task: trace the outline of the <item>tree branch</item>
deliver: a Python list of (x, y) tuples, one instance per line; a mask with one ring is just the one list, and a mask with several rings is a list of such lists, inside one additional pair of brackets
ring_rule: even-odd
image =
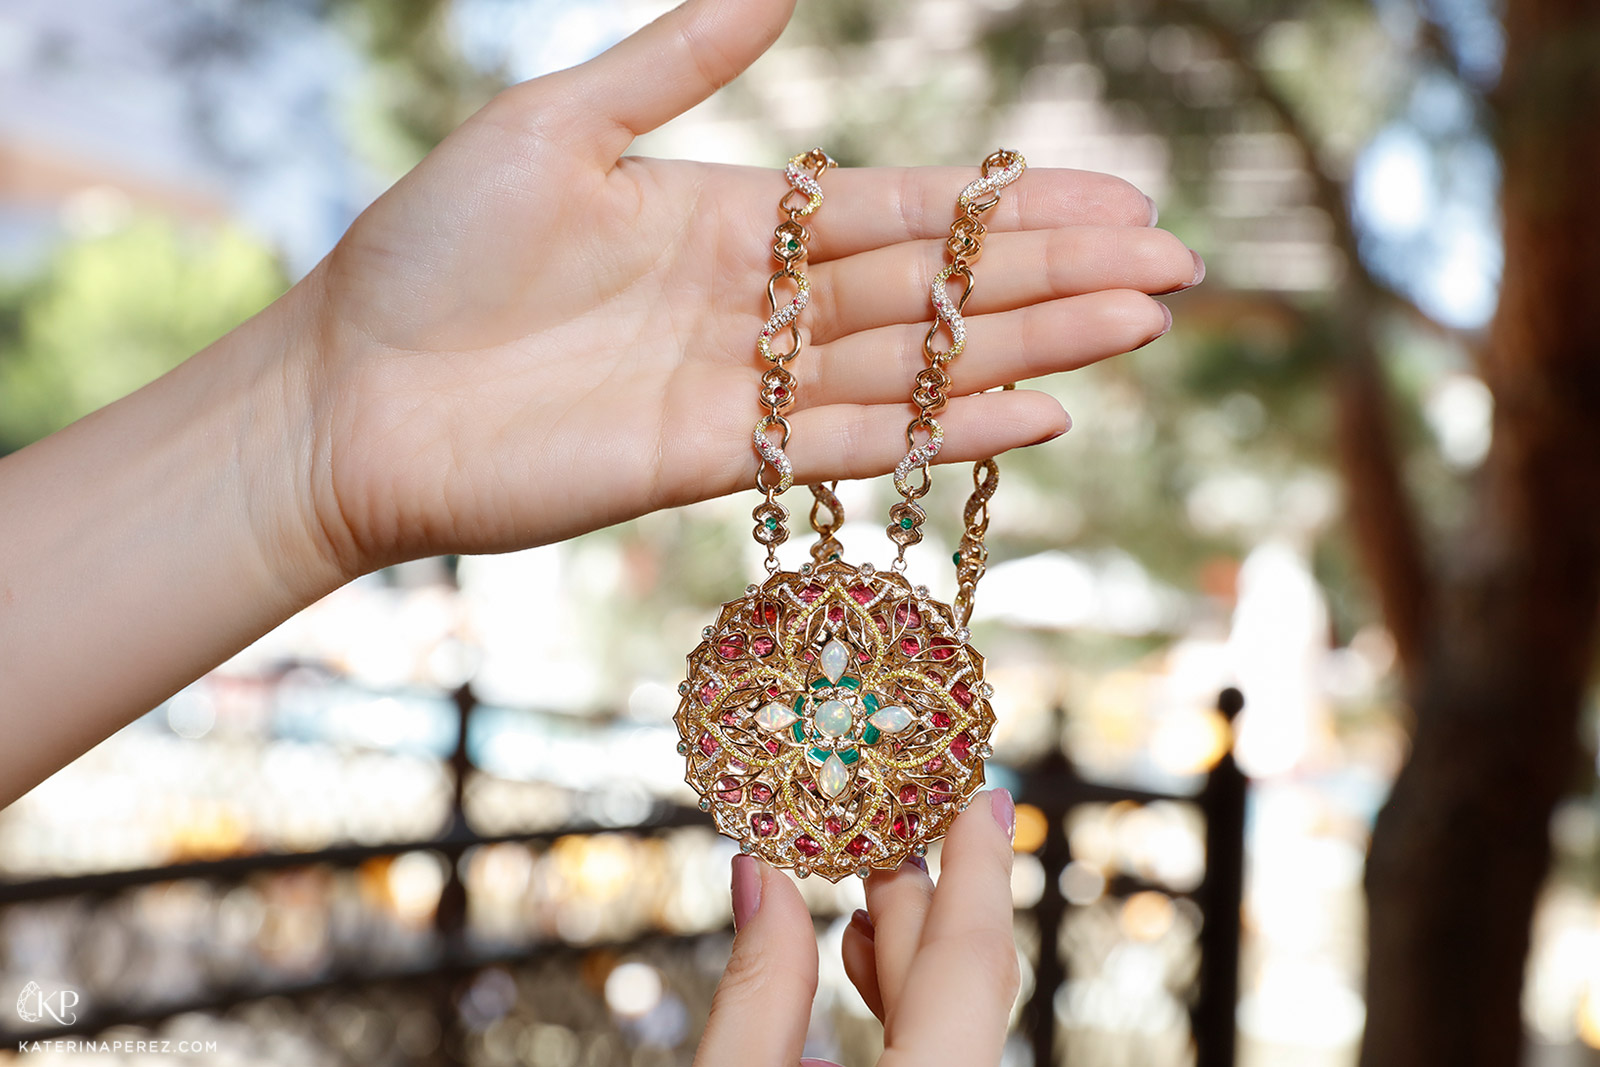
[(1317, 137), (1284, 94), (1267, 79), (1252, 55), (1254, 39), (1220, 19), (1202, 0), (1162, 0), (1161, 6), (1172, 18), (1200, 29), (1239, 71), (1249, 94), (1267, 107), (1298, 152), (1303, 170), (1312, 182), (1314, 201), (1330, 219), (1335, 245), (1344, 255), (1348, 268), (1338, 296), (1346, 333), (1337, 385), (1339, 450), (1349, 496), (1351, 525), (1406, 673), (1412, 674), (1420, 660), (1430, 622), (1435, 583), (1422, 545), (1414, 502), (1405, 488), (1389, 410), (1392, 400), (1382, 370), (1371, 320), (1378, 307), (1397, 307), (1438, 331), (1446, 330), (1406, 297), (1378, 283), (1362, 262), (1345, 184), (1323, 167)]

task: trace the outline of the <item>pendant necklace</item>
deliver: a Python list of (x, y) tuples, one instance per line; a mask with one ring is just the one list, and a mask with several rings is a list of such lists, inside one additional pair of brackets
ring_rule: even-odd
[[(845, 563), (835, 533), (844, 516), (831, 484), (814, 485), (812, 561), (795, 570), (782, 570), (775, 551), (788, 537), (788, 510), (776, 499), (794, 483), (786, 453), (797, 382), (788, 367), (804, 348), (797, 325), (811, 293), (804, 271), (810, 234), (804, 223), (824, 202), (820, 179), (835, 163), (819, 148), (790, 159), (772, 252), (781, 264), (766, 286), (772, 312), (755, 344), (765, 365), (753, 445), (760, 459), (753, 536), (766, 550), (767, 578), (724, 605), (688, 658), (675, 719), (688, 781), (722, 833), (739, 841), (741, 850), (775, 865), (834, 881), (896, 868), (910, 856), (922, 856), (983, 784), (994, 720), (983, 657), (968, 644), (973, 597), (987, 564), (988, 503), (999, 483), (994, 459), (976, 462), (956, 566), (957, 595), (948, 605), (905, 578), (907, 548), (921, 541), (926, 514), (918, 502), (930, 489), (929, 467), (945, 441), (937, 416), (947, 407), (951, 364), (966, 347), (963, 314), (986, 229), (980, 219), (1026, 168), (1021, 154), (1001, 149), (984, 160), (979, 177), (962, 189), (945, 247), (949, 260), (930, 286), (933, 320), (922, 343), (927, 364), (914, 378), (906, 453), (892, 475), (900, 499), (890, 508), (887, 535), (898, 551), (889, 569)], [(774, 346), (786, 331), (787, 352)], [(779, 285), (794, 294), (780, 302)]]

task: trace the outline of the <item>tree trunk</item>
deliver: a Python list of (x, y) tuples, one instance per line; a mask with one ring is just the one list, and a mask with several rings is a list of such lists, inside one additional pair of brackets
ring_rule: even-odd
[(1548, 818), (1578, 768), (1578, 724), (1600, 627), (1600, 218), (1593, 194), (1600, 171), (1600, 13), (1591, 0), (1507, 0), (1505, 69), (1492, 103), (1503, 170), (1504, 282), (1481, 368), (1495, 397), (1494, 437), (1477, 500), (1477, 520), (1452, 547), (1419, 656), (1409, 673), (1415, 732), (1413, 752), (1377, 822), (1367, 874), (1370, 916), (1367, 1030), (1362, 1049), (1362, 1067), (1509, 1067), (1519, 1061), (1522, 1044), (1520, 998), (1532, 913), (1549, 864)]

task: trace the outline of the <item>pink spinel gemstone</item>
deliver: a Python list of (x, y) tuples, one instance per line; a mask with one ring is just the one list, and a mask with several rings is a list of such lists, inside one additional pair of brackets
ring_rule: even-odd
[(744, 641), (743, 635), (735, 633), (723, 636), (718, 642), (717, 649), (719, 655), (726, 659), (734, 659), (743, 653)]
[(880, 808), (870, 821), (869, 825), (875, 828), (880, 828), (886, 823), (887, 814), (885, 810)]
[(752, 621), (759, 626), (770, 626), (777, 622), (778, 612), (776, 605), (769, 603), (764, 603), (756, 606), (751, 610)]
[(895, 611), (895, 619), (896, 623), (903, 626), (918, 627), (922, 622), (920, 614), (915, 607), (908, 603), (901, 603)]
[(871, 653), (864, 651), (857, 653), (858, 661), (863, 664), (869, 663), (871, 660)]
[(947, 637), (937, 636), (931, 641), (933, 658), (937, 660), (946, 660), (953, 656), (956, 648), (956, 643)]
[(797, 824), (795, 816), (790, 812), (787, 811), (783, 812), (785, 824), (791, 827)]
[(722, 777), (717, 784), (717, 795), (719, 799), (727, 803), (736, 804), (741, 801), (743, 792), (737, 779), (730, 777)]
[(814, 857), (821, 854), (822, 850), (821, 845), (808, 835), (800, 835), (794, 842), (796, 848), (799, 852), (808, 857)]
[(823, 588), (813, 583), (803, 587), (799, 593), (799, 597), (804, 603), (809, 604), (814, 603), (823, 593)]
[(942, 687), (944, 679), (942, 674), (935, 670), (926, 670), (923, 675), (934, 684)]
[(901, 787), (899, 791), (899, 799), (902, 804), (915, 804), (918, 798), (918, 789), (916, 785), (908, 784)]
[(855, 857), (859, 858), (865, 855), (870, 849), (870, 841), (863, 835), (858, 835), (845, 845), (846, 851)]
[(892, 828), (894, 835), (904, 840), (909, 840), (916, 832), (919, 820), (917, 815), (913, 813), (907, 813), (896, 817)]
[(933, 726), (937, 729), (945, 729), (949, 728), (953, 721), (951, 717), (948, 713), (941, 711), (935, 711), (930, 715), (930, 720)]
[(752, 830), (760, 837), (770, 837), (776, 832), (776, 820), (771, 813), (762, 812), (752, 816), (751, 821)]
[(937, 805), (944, 805), (949, 803), (951, 799), (948, 783), (938, 782), (929, 786), (929, 803)]
[(704, 755), (711, 756), (717, 752), (720, 746), (715, 737), (708, 733), (702, 733), (698, 742), (698, 746)]
[(764, 746), (769, 753), (774, 755), (778, 753), (780, 746), (776, 740), (770, 739), (764, 742)]
[(845, 614), (843, 606), (835, 604), (828, 607), (828, 618), (831, 623), (837, 624), (843, 621)]
[(703, 704), (710, 705), (714, 700), (719, 690), (715, 684), (710, 682), (705, 682), (699, 691), (699, 696)]
[(915, 656), (920, 649), (920, 645), (916, 637), (912, 636), (907, 636), (901, 639), (900, 646), (902, 653), (908, 656)]
[(825, 821), (825, 829), (831, 835), (837, 835), (842, 833), (843, 823), (839, 817), (835, 816), (829, 816)]
[(933, 757), (924, 764), (924, 771), (927, 773), (937, 773), (943, 770), (944, 766), (944, 761), (939, 757)]
[(767, 783), (759, 781), (751, 784), (750, 789), (751, 800), (755, 803), (764, 805), (772, 799), (773, 793), (772, 787)]
[(751, 650), (756, 657), (765, 657), (771, 654), (775, 646), (775, 643), (772, 638), (764, 636), (758, 636), (751, 641)]
[(779, 695), (780, 691), (779, 687), (776, 685), (770, 685), (766, 690), (766, 695), (770, 697), (775, 697)]
[(719, 716), (721, 723), (725, 726), (732, 727), (737, 726), (739, 721), (737, 713), (731, 710), (726, 710)]
[(879, 613), (872, 615), (872, 620), (879, 631), (886, 634), (888, 630), (888, 621), (884, 614)]
[(973, 740), (969, 733), (962, 732), (951, 742), (950, 749), (951, 754), (957, 759), (963, 761), (967, 760), (973, 746)]
[(873, 599), (873, 592), (866, 585), (857, 584), (849, 589), (850, 596), (858, 603), (864, 605)]
[(970, 708), (973, 701), (973, 694), (965, 682), (956, 682), (950, 689), (952, 697), (964, 708)]

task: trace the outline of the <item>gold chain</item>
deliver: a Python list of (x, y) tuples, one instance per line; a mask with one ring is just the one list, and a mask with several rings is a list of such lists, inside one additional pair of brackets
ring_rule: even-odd
[[(904, 571), (906, 549), (922, 540), (926, 513), (918, 502), (931, 488), (929, 468), (943, 445), (944, 433), (936, 418), (948, 406), (948, 390), (952, 381), (948, 368), (966, 347), (966, 327), (961, 314), (975, 287), (971, 266), (979, 259), (987, 230), (980, 217), (999, 203), (1001, 189), (1018, 179), (1027, 165), (1019, 152), (1001, 149), (983, 160), (979, 178), (964, 188), (958, 198), (959, 211), (944, 245), (951, 261), (934, 279), (930, 293), (935, 315), (922, 344), (927, 364), (916, 376), (911, 401), (918, 410), (905, 429), (908, 452), (895, 471), (895, 485), (902, 498), (890, 510), (889, 537), (898, 547), (894, 570)], [(988, 503), (998, 486), (998, 465), (991, 459), (974, 464), (974, 489), (964, 511), (964, 533), (955, 559), (959, 592), (953, 606), (959, 623), (965, 627), (971, 614), (976, 587), (986, 568), (987, 552), (984, 542), (989, 520)], [(948, 285), (958, 279), (962, 286), (959, 296), (951, 300)], [(935, 343), (941, 330), (949, 337), (949, 348), (939, 349)]]
[[(803, 349), (797, 319), (809, 301), (810, 284), (803, 271), (811, 234), (801, 220), (811, 215), (823, 202), (819, 177), (836, 164), (820, 147), (792, 158), (783, 172), (791, 185), (778, 206), (787, 217), (774, 229), (773, 253), (781, 265), (768, 280), (767, 291), (771, 313), (757, 340), (757, 351), (769, 365), (761, 378), (760, 401), (767, 411), (757, 423), (752, 441), (760, 458), (755, 483), (765, 499), (752, 511), (754, 539), (767, 548), (766, 569), (770, 574), (778, 570), (777, 548), (788, 539), (788, 510), (775, 499), (793, 484), (792, 466), (785, 452), (792, 432), (785, 415), (794, 405), (797, 381), (787, 366)], [(777, 287), (782, 281), (794, 285), (794, 295), (780, 307)], [(788, 351), (774, 350), (771, 341), (787, 327), (790, 343)], [(842, 520), (842, 510), (835, 509), (830, 521)], [(768, 435), (774, 428), (781, 432), (777, 443)], [(818, 520), (813, 506), (813, 525)], [(831, 529), (823, 538), (831, 539)]]

